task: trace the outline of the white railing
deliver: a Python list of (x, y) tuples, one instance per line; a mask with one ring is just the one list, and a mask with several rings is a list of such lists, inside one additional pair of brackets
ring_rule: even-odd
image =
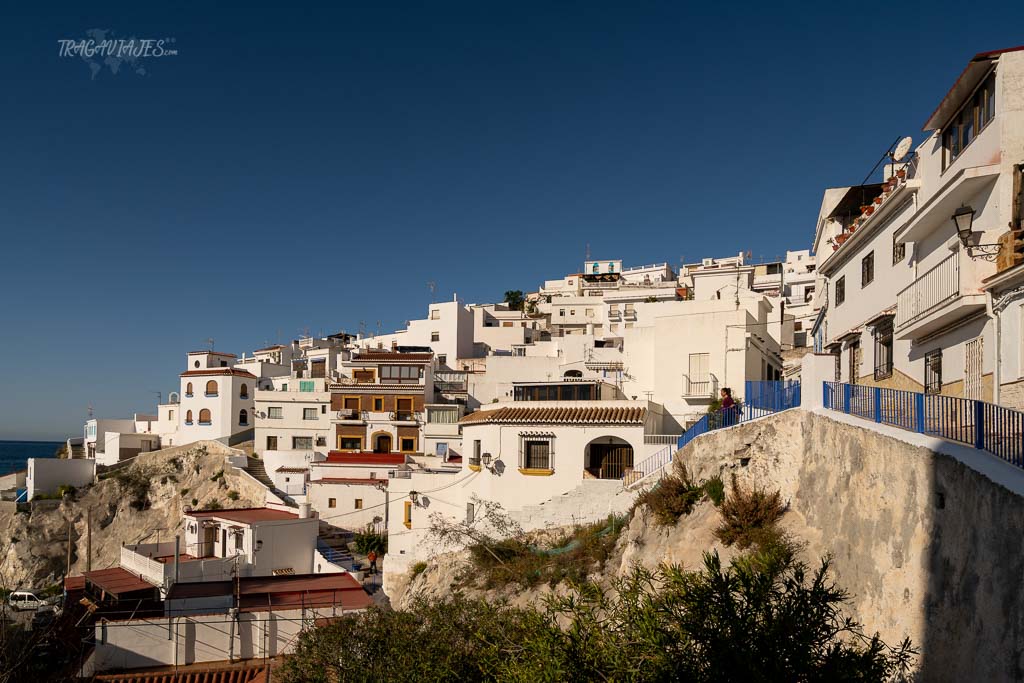
[(682, 434), (644, 434), (644, 445), (672, 445), (677, 443), (681, 435)]
[(959, 278), (959, 253), (953, 253), (914, 281), (911, 285), (901, 291), (897, 296), (896, 327), (902, 327), (920, 318), (938, 306), (960, 295)]
[(658, 451), (642, 461), (636, 464), (632, 472), (626, 475), (623, 479), (623, 484), (624, 488), (630, 488), (651, 476), (664, 470), (666, 466), (673, 462), (677, 447), (675, 443)]
[(166, 565), (162, 563), (139, 554), (129, 546), (122, 546), (120, 556), (120, 566), (126, 570), (139, 576), (157, 586), (164, 586)]
[(699, 398), (713, 398), (718, 390), (718, 381), (715, 375), (711, 374), (706, 377), (698, 380), (693, 380), (687, 375), (683, 375), (683, 397)]

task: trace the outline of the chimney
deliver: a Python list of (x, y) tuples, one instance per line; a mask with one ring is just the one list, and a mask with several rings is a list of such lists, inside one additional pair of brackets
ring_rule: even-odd
[(310, 517), (311, 504), (307, 502), (299, 503), (298, 511), (299, 509), (298, 516), (301, 519), (305, 519)]

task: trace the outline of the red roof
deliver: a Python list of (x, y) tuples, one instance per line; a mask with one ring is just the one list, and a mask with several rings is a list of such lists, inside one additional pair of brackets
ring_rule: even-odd
[(80, 575), (78, 576), (66, 576), (64, 579), (64, 588), (68, 591), (83, 590), (85, 587), (85, 577)]
[(248, 508), (190, 511), (184, 514), (199, 518), (218, 518), (245, 524), (267, 521), (281, 521), (298, 519), (298, 514), (264, 507), (262, 508)]
[(205, 662), (195, 664), (139, 669), (113, 674), (98, 674), (94, 680), (110, 683), (203, 683), (266, 683), (269, 666), (262, 660), (257, 662), (248, 661), (240, 664)]
[(343, 478), (325, 477), (325, 478), (314, 480), (310, 483), (337, 484), (364, 485), (376, 485), (383, 482), (384, 486), (388, 484), (388, 479), (357, 478)]
[(234, 368), (220, 367), (222, 368), (210, 368), (191, 370), (181, 373), (179, 377), (221, 375), (229, 375), (257, 379), (255, 375), (247, 371)]
[(107, 569), (85, 572), (83, 577), (89, 582), (106, 592), (116, 597), (120, 597), (130, 593), (152, 590), (155, 586), (132, 573), (120, 567), (115, 567)]
[(430, 353), (423, 353), (411, 352), (407, 353), (386, 351), (360, 350), (356, 356), (352, 360), (356, 362), (361, 361), (409, 361), (417, 364), (431, 361), (434, 355)]
[(402, 454), (389, 453), (357, 452), (330, 451), (325, 462), (329, 464), (370, 465), (400, 465), (406, 463), (406, 456)]
[[(240, 605), (242, 610), (251, 612), (282, 608), (308, 606), (341, 606), (344, 610), (364, 609), (372, 605), (372, 599), (367, 595), (358, 581), (351, 574), (323, 574), (259, 577), (246, 577), (239, 580), (238, 589), (241, 600)], [(234, 586), (231, 581), (209, 581), (190, 583), (177, 583), (172, 586), (168, 599), (184, 599), (233, 594)]]

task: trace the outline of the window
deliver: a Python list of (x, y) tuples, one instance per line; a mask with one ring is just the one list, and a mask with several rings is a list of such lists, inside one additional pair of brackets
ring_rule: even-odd
[(570, 309), (570, 316), (575, 316), (576, 314), (576, 313), (575, 309)]
[(565, 309), (560, 309), (559, 311), (559, 315), (560, 317), (564, 317), (565, 315)]
[(321, 447), (326, 447), (326, 437), (324, 436), (317, 436), (316, 439), (316, 446)]
[(874, 373), (875, 380), (880, 380), (892, 376), (893, 370), (893, 321), (889, 319), (875, 326), (874, 333), (874, 358), (875, 362)]
[(329, 498), (328, 499), (328, 508), (336, 508), (337, 506), (337, 502), (336, 498), (331, 497)]
[(200, 410), (198, 420), (200, 425), (210, 425), (212, 421), (211, 411), (205, 408)]
[(248, 425), (248, 414), (247, 410), (243, 409), (239, 411), (239, 425), (244, 426)]
[(266, 436), (266, 450), (277, 450), (278, 446), (278, 436)]
[(363, 499), (357, 498), (354, 501), (354, 509), (359, 510), (363, 509)]
[(521, 468), (528, 470), (548, 470), (553, 469), (552, 448), (553, 437), (537, 438), (521, 438)]
[(586, 308), (584, 313), (586, 317), (591, 318), (595, 317), (594, 316), (594, 309), (590, 308)]
[(475, 505), (472, 503), (467, 503), (466, 516), (466, 524), (472, 524), (475, 519)]
[(296, 436), (292, 438), (292, 450), (308, 450), (313, 448), (313, 438), (310, 436)]
[(446, 355), (444, 354), (439, 354), (437, 357), (437, 363), (440, 365), (446, 365)]
[(438, 331), (434, 331), (432, 332), (431, 333), (431, 342), (439, 342), (440, 336), (439, 332)]
[(186, 397), (191, 397), (193, 394), (193, 386), (191, 382), (190, 382), (186, 384), (185, 393)]
[(338, 436), (338, 448), (341, 450), (362, 450), (362, 437), (354, 436)]
[(416, 449), (416, 437), (402, 437), (400, 440), (400, 450), (403, 452), (414, 452)]
[(435, 445), (435, 454), (440, 457), (444, 457), (447, 456), (448, 450), (448, 444), (445, 442), (437, 442)]
[(373, 397), (373, 412), (384, 412), (384, 397)]
[(321, 404), (320, 409), (321, 414), (326, 414), (327, 410), (327, 404)]
[(282, 383), (281, 390), (282, 391), (288, 391), (288, 383)]
[(198, 360), (194, 361), (194, 366), (195, 368), (199, 368), (200, 366), (200, 362), (201, 361)]
[(963, 107), (944, 129), (942, 134), (943, 150), (943, 168), (948, 167), (995, 117), (995, 76), (993, 72), (966, 102)]
[(509, 328), (514, 326), (514, 323), (511, 321), (503, 321), (501, 326), (505, 328)]
[(185, 420), (185, 424), (189, 425), (193, 424), (193, 414), (191, 410), (188, 410), (186, 413)]
[(406, 501), (404, 504), (403, 519), (403, 523), (407, 528), (411, 528), (412, 524), (412, 505), (411, 501)]
[(874, 255), (872, 251), (862, 258), (861, 267), (861, 284), (862, 288), (866, 286), (872, 282), (874, 278)]
[(282, 407), (268, 407), (268, 419), (282, 419), (283, 417)]
[(440, 318), (440, 313), (439, 309), (431, 309), (430, 314), (430, 319), (435, 320), (436, 320)]
[(387, 365), (380, 368), (380, 374), (382, 381), (385, 380), (402, 383), (410, 383), (418, 381), (422, 376), (422, 367), (403, 365)]
[(209, 380), (206, 385), (205, 395), (209, 397), (213, 397), (218, 396), (218, 386), (216, 381)]
[(248, 391), (248, 387), (246, 383), (243, 383), (240, 385), (239, 396), (242, 399), (247, 399), (249, 396)]
[(481, 463), (481, 456), (482, 446), (480, 440), (474, 440), (472, 454), (469, 460), (469, 465), (476, 467), (480, 467)]
[(318, 415), (317, 409), (315, 407), (311, 408), (303, 408), (303, 420), (316, 420)]
[(845, 302), (845, 276), (844, 276), (837, 279), (835, 283), (835, 299), (837, 307)]
[(938, 349), (925, 355), (925, 375), (924, 382), (925, 393), (933, 394), (937, 394), (941, 393), (942, 387), (942, 349)]
[(311, 392), (315, 391), (315, 387), (316, 383), (313, 381), (305, 380), (300, 382), (299, 392)]
[(898, 241), (895, 234), (893, 236), (892, 259), (893, 266), (900, 263), (905, 259), (906, 243)]
[(375, 380), (374, 370), (370, 369), (365, 369), (363, 370), (356, 370), (353, 372), (353, 376), (357, 383), (373, 383)]
[(346, 411), (361, 411), (361, 397), (347, 396), (343, 398), (343, 409)]
[(169, 410), (168, 413), (168, 420), (173, 421), (175, 417), (175, 413), (174, 410)]

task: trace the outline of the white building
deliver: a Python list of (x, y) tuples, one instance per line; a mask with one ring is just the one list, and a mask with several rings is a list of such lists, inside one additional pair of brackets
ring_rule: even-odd
[(258, 453), (269, 451), (318, 451), (325, 454), (331, 446), (331, 432), (330, 395), (324, 378), (303, 379), (286, 376), (263, 379), (255, 393), (254, 406), (255, 423), (254, 450)]
[(254, 430), (254, 398), (258, 377), (250, 372), (233, 367), (235, 360), (235, 355), (210, 351), (197, 351), (188, 354), (188, 369), (180, 375), (180, 388), (179, 423), (176, 439), (182, 445), (201, 440), (216, 440), (231, 445), (252, 439)]
[[(996, 401), (1003, 383), (1014, 384), (1018, 379), (1014, 348), (1004, 348), (989, 310), (990, 298), (1001, 286), (993, 283), (1001, 244), (1006, 268), (1012, 265), (1013, 240), (1006, 240), (1008, 224), (1020, 228), (1021, 161), (1024, 157), (1024, 96), (1019, 85), (1024, 74), (1024, 52), (1019, 49), (981, 54), (973, 58), (923, 127), (930, 135), (908, 157), (886, 168), (882, 182), (826, 192), (815, 236), (819, 272), (827, 279), (828, 291), (818, 293), (826, 311), (816, 328), (816, 347), (837, 354), (837, 375), (841, 380)], [(1006, 372), (996, 371), (996, 348), (1006, 367)], [(1012, 310), (1006, 322), (1013, 326)]]

